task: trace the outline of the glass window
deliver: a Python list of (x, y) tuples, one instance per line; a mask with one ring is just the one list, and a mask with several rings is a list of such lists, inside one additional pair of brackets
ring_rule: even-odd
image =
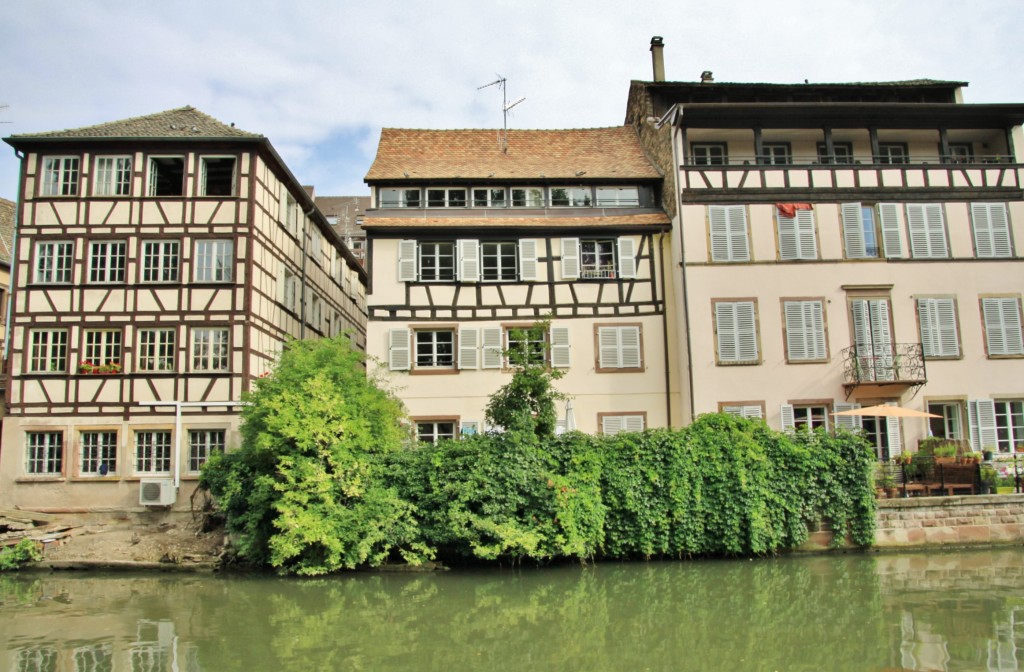
[(79, 157), (46, 157), (43, 162), (43, 169), (41, 195), (46, 196), (75, 196), (78, 192), (79, 170)]
[(506, 190), (503, 188), (477, 188), (472, 190), (473, 198), (473, 207), (506, 207)]
[(929, 428), (931, 436), (948, 439), (960, 440), (964, 438), (962, 427), (962, 405), (957, 402), (933, 402), (928, 404), (928, 412), (941, 417), (929, 418)]
[(419, 276), (421, 281), (455, 281), (455, 242), (447, 242), (421, 242), (418, 247), (419, 259)]
[(949, 143), (949, 154), (947, 158), (948, 162), (953, 163), (972, 163), (974, 159), (973, 147), (971, 143)]
[(446, 329), (442, 330), (415, 330), (415, 368), (440, 368), (449, 369), (454, 368), (454, 330)]
[(229, 367), (228, 339), (229, 333), (227, 328), (198, 328), (193, 330), (193, 348), (192, 371), (226, 371)]
[(236, 159), (232, 157), (203, 157), (200, 164), (201, 172), (200, 196), (230, 196), (234, 194), (235, 174), (235, 165)]
[(233, 259), (233, 242), (229, 240), (198, 240), (196, 244), (195, 261), (195, 281), (200, 282), (228, 282), (232, 281)]
[(28, 432), (26, 438), (27, 455), (26, 472), (35, 475), (61, 475), (63, 466), (63, 434), (59, 432)]
[(84, 338), (83, 361), (79, 367), (81, 373), (119, 373), (121, 369), (121, 355), (122, 335), (120, 330), (90, 330), (84, 330)]
[(884, 164), (904, 164), (909, 162), (908, 152), (906, 143), (891, 143), (881, 142), (879, 145), (879, 155), (877, 158), (877, 163)]
[(540, 208), (544, 207), (544, 196), (543, 189), (539, 188), (513, 188), (511, 191), (512, 207), (521, 207)]
[(517, 279), (517, 252), (518, 246), (516, 242), (509, 242), (484, 242), (480, 244), (482, 268), (482, 279), (486, 281), (513, 281)]
[(728, 162), (727, 147), (726, 143), (693, 143), (691, 146), (692, 165), (726, 165)]
[(37, 244), (36, 249), (35, 283), (70, 283), (72, 279), (73, 244), (69, 242), (46, 242)]
[(40, 373), (67, 372), (67, 346), (68, 334), (66, 330), (35, 330), (30, 332), (29, 371)]
[(416, 426), (417, 440), (423, 442), (436, 443), (442, 439), (455, 439), (456, 420), (446, 420), (444, 421), (420, 421), (416, 422)]
[(176, 333), (174, 329), (140, 329), (139, 334), (139, 350), (137, 360), (137, 368), (141, 371), (173, 371), (175, 367)]
[(178, 241), (148, 241), (143, 243), (142, 266), (142, 282), (177, 282), (179, 278), (179, 249), (180, 245)]
[(181, 196), (184, 192), (184, 180), (185, 170), (183, 157), (151, 157), (149, 163), (149, 196)]
[(879, 230), (874, 206), (857, 203), (843, 203), (840, 209), (843, 229), (844, 246), (846, 257), (850, 259), (869, 258), (877, 258), (881, 253)]
[(828, 407), (821, 405), (796, 405), (793, 407), (794, 419), (794, 427), (798, 429), (803, 428), (810, 430), (820, 428), (828, 430)]
[(556, 187), (551, 189), (551, 205), (555, 207), (590, 207), (593, 201), (590, 188), (580, 187)]
[(81, 448), (81, 475), (100, 476), (114, 475), (117, 471), (117, 461), (118, 443), (116, 431), (84, 431), (80, 434)]
[(1024, 445), (1024, 401), (1018, 400), (994, 401), (997, 441), (999, 452), (1014, 452), (1016, 446)]
[(189, 461), (188, 472), (193, 473), (199, 473), (202, 467), (214, 453), (224, 453), (226, 431), (222, 429), (215, 430), (189, 430)]
[(135, 474), (169, 474), (171, 466), (171, 431), (139, 431), (135, 433)]
[(94, 177), (94, 195), (101, 196), (126, 196), (130, 194), (131, 178), (131, 157), (122, 156), (120, 157), (97, 157), (96, 162), (96, 169)]
[(791, 148), (789, 143), (762, 143), (761, 153), (758, 157), (758, 163), (770, 165), (792, 164)]
[(389, 188), (380, 190), (380, 207), (385, 208), (407, 207), (414, 208), (421, 207), (421, 193), (419, 189), (409, 189)]
[(282, 289), (282, 303), (286, 309), (294, 313), (298, 311), (298, 279), (296, 275), (287, 268), (283, 270)]
[(613, 238), (606, 240), (580, 240), (580, 277), (589, 279), (616, 278), (616, 242)]
[(852, 143), (847, 142), (834, 142), (832, 156), (828, 154), (826, 143), (822, 142), (817, 143), (817, 153), (819, 163), (828, 164), (832, 163), (837, 164), (850, 164), (854, 163)]
[(596, 192), (596, 205), (599, 207), (634, 207), (639, 206), (639, 191), (637, 187), (633, 186), (625, 187), (597, 187)]
[(118, 283), (125, 282), (126, 243), (122, 241), (114, 241), (110, 242), (94, 242), (90, 244), (89, 267), (89, 283)]
[(465, 207), (467, 190), (463, 188), (440, 188), (436, 189), (427, 189), (427, 207)]
[(546, 330), (541, 327), (533, 326), (529, 327), (511, 327), (506, 329), (506, 339), (508, 351), (508, 362), (509, 366), (542, 365), (546, 362), (547, 343)]

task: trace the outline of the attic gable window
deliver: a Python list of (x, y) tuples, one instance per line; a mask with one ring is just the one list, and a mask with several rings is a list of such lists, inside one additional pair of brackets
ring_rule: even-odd
[(421, 207), (421, 193), (420, 189), (385, 188), (380, 190), (379, 195), (381, 208), (394, 208), (403, 207), (416, 208)]
[(184, 176), (185, 170), (183, 157), (151, 157), (149, 161), (149, 196), (182, 196), (184, 192)]
[(596, 205), (599, 207), (635, 207), (639, 206), (639, 191), (637, 187), (632, 186), (626, 187), (597, 187), (596, 192)]
[(201, 162), (201, 196), (230, 196), (234, 194), (235, 174), (235, 165), (236, 161), (234, 157), (202, 157)]
[(506, 190), (503, 188), (476, 188), (472, 190), (473, 200), (473, 207), (505, 207), (506, 203)]
[(519, 188), (513, 188), (511, 191), (512, 202), (511, 203), (512, 207), (522, 207), (539, 208), (544, 207), (544, 196), (543, 189), (536, 187), (523, 187)]
[(427, 189), (427, 207), (446, 207), (451, 208), (467, 206), (467, 190), (463, 188), (440, 188), (438, 189)]

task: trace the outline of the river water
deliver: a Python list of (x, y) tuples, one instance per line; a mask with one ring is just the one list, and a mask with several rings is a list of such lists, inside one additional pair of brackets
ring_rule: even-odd
[(747, 560), (635, 563), (439, 572), (430, 574), (360, 573), (321, 579), (283, 579), (262, 575), (118, 574), (22, 572), (0, 576), (0, 670), (35, 671), (230, 672), (341, 670), (370, 671), (670, 671), (1024, 670), (1024, 548), (950, 553), (862, 554)]

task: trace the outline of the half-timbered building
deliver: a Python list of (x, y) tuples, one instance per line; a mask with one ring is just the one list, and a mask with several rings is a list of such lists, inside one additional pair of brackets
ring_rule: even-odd
[[(1024, 182), (1023, 104), (964, 104), (963, 83), (931, 80), (848, 84), (754, 84), (717, 82), (709, 71), (693, 82), (665, 81), (662, 38), (651, 40), (655, 79), (631, 84), (626, 118), (666, 176), (665, 205), (678, 235), (671, 262), (683, 307), (679, 331), (688, 337), (675, 344), (684, 363), (682, 385), (691, 391), (687, 417), (720, 410), (764, 419), (774, 428), (827, 427), (839, 422), (862, 426), (883, 460), (929, 435), (970, 441), (976, 450), (1007, 452), (1024, 443), (1024, 346), (1021, 311), (1024, 288)], [(906, 405), (938, 415), (932, 421), (833, 417), (833, 412), (882, 403)]]
[(186, 508), (200, 468), (211, 453), (237, 445), (240, 396), (271, 367), (286, 338), (317, 338), (349, 330), (359, 348), (365, 347), (365, 273), (264, 136), (236, 129), (189, 106), (165, 112), (85, 128), (5, 138), (22, 158), (8, 366), (8, 409), (0, 458), (0, 506), (13, 503), (37, 510), (132, 510), (148, 504)]
[(659, 205), (662, 175), (643, 154), (634, 128), (624, 127), (568, 130), (413, 130), (385, 128), (366, 180), (372, 191), (372, 207), (365, 213), (370, 278), (367, 351), (387, 368), (422, 441), (485, 430), (484, 411), (489, 397), (511, 379), (506, 353), (512, 349), (565, 373), (555, 387), (569, 397), (568, 409), (560, 412), (564, 423), (587, 432), (610, 432), (678, 424), (680, 404), (670, 347), (674, 297), (667, 283), (669, 219)]

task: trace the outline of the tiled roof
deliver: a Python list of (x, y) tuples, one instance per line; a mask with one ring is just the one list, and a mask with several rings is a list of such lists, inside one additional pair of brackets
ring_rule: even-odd
[(10, 139), (114, 138), (262, 138), (262, 135), (247, 132), (224, 123), (190, 106), (179, 108), (144, 116), (130, 118), (87, 127), (40, 133), (12, 135)]
[(559, 216), (553, 215), (529, 217), (503, 216), (487, 216), (483, 212), (470, 216), (448, 217), (430, 216), (396, 217), (376, 217), (368, 214), (363, 223), (365, 229), (422, 227), (427, 228), (533, 228), (578, 227), (669, 226), (670, 218), (664, 213), (625, 214), (617, 215), (605, 213), (581, 216), (577, 213), (571, 216)]
[(11, 249), (13, 243), (15, 223), (15, 203), (6, 199), (0, 198), (0, 262), (9, 266), (12, 258)]
[(366, 181), (418, 179), (558, 179), (591, 180), (605, 178), (640, 179), (656, 179), (662, 176), (644, 154), (635, 131), (631, 126), (605, 128), (557, 130), (507, 130), (507, 151), (502, 151), (502, 131), (484, 129), (450, 130), (383, 129), (376, 157), (366, 176)]

